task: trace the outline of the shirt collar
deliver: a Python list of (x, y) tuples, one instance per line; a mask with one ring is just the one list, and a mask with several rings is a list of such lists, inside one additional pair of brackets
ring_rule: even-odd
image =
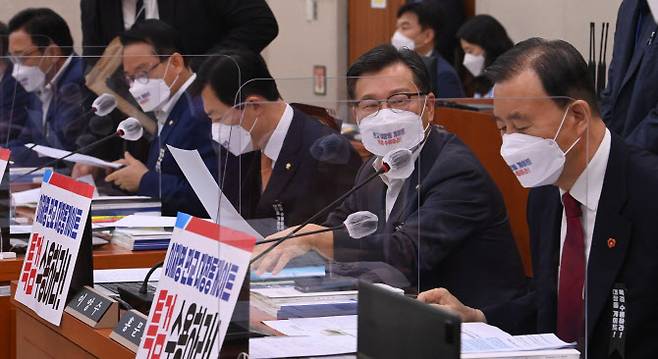
[(46, 98), (50, 97), (53, 91), (53, 89), (59, 79), (66, 70), (70, 64), (72, 60), (73, 55), (71, 53), (67, 58), (61, 67), (53, 77), (50, 82), (43, 86), (43, 88), (37, 93), (39, 97), (42, 101)]
[(290, 105), (286, 104), (286, 107), (279, 122), (267, 142), (263, 150), (263, 152), (267, 157), (271, 159), (274, 165), (280, 154), (286, 136), (292, 121), (294, 115), (294, 111)]
[[(596, 152), (588, 164), (585, 170), (581, 173), (569, 192), (573, 198), (586, 207), (591, 211), (596, 211), (597, 209), (602, 190), (604, 178), (607, 166), (611, 145), (611, 136), (610, 131), (606, 128), (603, 139)], [(560, 194), (562, 195), (566, 192), (560, 189)]]
[(189, 88), (196, 78), (196, 74), (192, 72), (192, 74), (184, 84), (179, 88), (177, 92), (170, 96), (169, 100), (159, 109), (154, 112), (157, 119), (160, 127), (162, 127), (168, 118), (171, 112), (179, 99), (185, 92)]

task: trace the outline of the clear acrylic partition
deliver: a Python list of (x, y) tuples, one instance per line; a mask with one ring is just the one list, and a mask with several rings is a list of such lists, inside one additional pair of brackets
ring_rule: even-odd
[[(225, 196), (219, 203), (220, 224), (231, 225), (231, 206), (243, 217), (259, 238), (252, 259), (250, 279), (251, 329), (272, 334), (272, 329), (262, 325), (262, 320), (271, 319), (355, 314), (358, 280), (385, 284), (398, 291), (414, 295), (418, 293), (420, 264), (417, 249), (422, 247), (417, 212), (416, 188), (420, 182), (414, 175), (405, 180), (403, 172), (413, 166), (413, 155), (406, 147), (404, 156), (398, 151), (391, 162), (397, 177), (393, 180), (400, 190), (395, 206), (390, 202), (390, 218), (388, 222), (385, 204), (386, 186), (375, 170), (382, 168), (381, 159), (385, 153), (375, 158), (363, 146), (357, 124), (369, 116), (371, 125), (381, 105), (382, 116), (390, 116), (390, 112), (422, 113), (425, 97), (408, 78), (382, 77), (344, 78), (325, 78), (325, 88), (342, 89), (341, 94), (328, 98), (321, 95), (315, 78), (256, 79), (245, 81), (236, 97), (236, 104), (217, 119), (220, 124), (220, 163), (219, 182)], [(395, 124), (386, 128), (368, 130), (373, 142), (387, 144), (402, 140), (405, 130), (412, 134), (417, 130), (416, 142), (406, 140), (415, 151), (423, 139), (422, 122), (412, 122), (407, 128), (396, 128)], [(306, 304), (341, 303), (331, 307), (292, 305), (291, 298), (276, 298), (277, 293), (308, 296), (302, 301)], [(282, 99), (254, 96), (254, 91), (271, 91), (277, 88)], [(347, 83), (353, 84), (355, 100), (347, 95)], [(316, 292), (339, 292), (320, 296), (309, 296)], [(293, 233), (308, 235), (279, 240)], [(343, 197), (356, 186), (360, 187), (353, 194)], [(381, 152), (394, 146), (382, 145)], [(406, 167), (401, 163), (406, 155)]]

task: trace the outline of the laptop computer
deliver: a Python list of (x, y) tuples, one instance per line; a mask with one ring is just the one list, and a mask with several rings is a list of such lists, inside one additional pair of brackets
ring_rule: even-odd
[(358, 298), (358, 327), (357, 354), (358, 358), (374, 358), (378, 359), (397, 358), (429, 358), (456, 359), (460, 358), (461, 321), (458, 316), (435, 307), (367, 282), (360, 282)]

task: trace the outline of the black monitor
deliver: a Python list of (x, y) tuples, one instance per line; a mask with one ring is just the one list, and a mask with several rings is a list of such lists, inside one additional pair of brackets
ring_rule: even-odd
[(357, 346), (358, 358), (375, 358), (379, 359), (396, 358), (429, 358), (458, 359), (460, 355), (461, 320), (458, 316), (435, 307), (367, 282), (360, 282), (358, 298), (358, 333)]

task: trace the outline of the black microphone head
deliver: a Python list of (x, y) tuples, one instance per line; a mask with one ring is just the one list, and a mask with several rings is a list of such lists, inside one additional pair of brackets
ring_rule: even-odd
[(117, 106), (117, 102), (115, 96), (107, 93), (104, 93), (99, 96), (95, 100), (92, 105), (92, 111), (98, 116), (105, 116), (112, 112)]
[(335, 133), (320, 138), (315, 141), (310, 148), (310, 152), (313, 157), (314, 158), (319, 161), (334, 164), (346, 164), (349, 160), (351, 156), (350, 148), (351, 144), (340, 134)]
[(104, 116), (102, 117), (95, 115), (89, 120), (89, 128), (91, 133), (98, 136), (106, 136), (115, 132), (114, 128), (114, 124), (109, 117)]
[(360, 211), (348, 215), (346, 219), (343, 223), (351, 238), (358, 239), (367, 236), (376, 232), (378, 225), (378, 216), (368, 211)]

